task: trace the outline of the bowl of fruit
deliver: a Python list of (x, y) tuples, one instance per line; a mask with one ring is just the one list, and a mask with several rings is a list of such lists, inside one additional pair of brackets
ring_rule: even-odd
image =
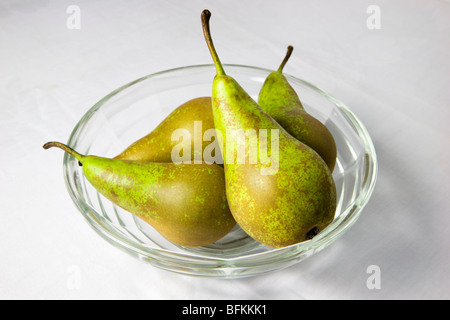
[(293, 51), (290, 46), (279, 68), (272, 70), (251, 66), (222, 64), (214, 48), (209, 29), (210, 13), (205, 10), (202, 15), (205, 38), (214, 63), (172, 69), (142, 77), (117, 89), (96, 103), (75, 126), (67, 143), (49, 142), (43, 148), (57, 147), (65, 151), (63, 163), (65, 181), (70, 196), (90, 226), (108, 242), (137, 258), (159, 268), (183, 274), (223, 278), (247, 277), (282, 269), (297, 263), (332, 244), (355, 223), (372, 194), (377, 174), (376, 154), (369, 133), (348, 107), (325, 91), (304, 80), (284, 73), (283, 68)]

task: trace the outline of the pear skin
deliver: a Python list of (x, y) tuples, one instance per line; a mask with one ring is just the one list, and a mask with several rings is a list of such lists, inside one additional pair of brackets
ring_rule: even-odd
[(331, 133), (325, 125), (306, 111), (302, 104), (298, 95), (282, 72), (284, 66), (292, 53), (293, 47), (289, 45), (287, 53), (283, 61), (278, 70), (271, 73), (265, 80), (258, 97), (258, 105), (287, 131), (293, 136), (316, 151), (322, 157), (329, 167), (330, 171), (334, 170), (337, 154), (337, 149), (335, 141)]
[[(333, 221), (336, 208), (336, 187), (330, 171), (327, 165), (317, 152), (292, 136), (278, 123), (260, 107), (234, 79), (226, 74), (214, 47), (211, 37), (209, 23), (211, 12), (204, 10), (201, 17), (205, 38), (217, 70), (212, 84), (212, 103), (215, 128), (223, 134), (219, 145), (222, 149), (228, 203), (235, 220), (246, 233), (259, 242), (274, 248), (280, 248), (311, 239)], [(226, 151), (230, 146), (229, 138), (234, 136), (228, 132), (236, 132), (240, 130), (255, 133), (257, 139), (244, 144), (246, 163), (235, 162), (235, 157), (240, 151), (243, 142), (232, 145), (230, 154)], [(263, 161), (261, 150), (262, 145), (269, 151), (270, 161)], [(260, 149), (255, 162), (249, 160), (255, 146)], [(271, 139), (262, 139), (262, 130), (270, 131)], [(272, 141), (272, 134), (277, 138)], [(263, 171), (270, 168), (277, 170)], [(271, 149), (275, 144), (279, 147)]]
[(112, 159), (95, 156), (81, 155), (64, 144), (57, 142), (49, 142), (44, 145), (45, 150), (52, 147), (61, 148), (76, 158), (82, 166), (84, 175), (96, 190), (116, 205), (132, 213), (154, 227), (158, 232), (171, 242), (183, 246), (193, 247), (202, 246), (215, 242), (229, 233), (235, 224), (226, 200), (224, 175), (223, 168), (214, 164), (189, 164), (159, 163)]
[[(121, 159), (157, 162), (172, 162), (172, 150), (181, 142), (172, 140), (172, 135), (175, 130), (180, 129), (186, 130), (190, 135), (191, 139), (189, 148), (191, 153), (190, 160), (201, 159), (205, 149), (211, 142), (203, 139), (205, 132), (210, 129), (214, 129), (214, 122), (212, 112), (211, 97), (199, 97), (188, 101), (175, 109), (151, 132), (133, 143), (114, 158)], [(194, 135), (201, 133), (201, 148), (194, 147)], [(195, 133), (195, 122), (201, 122), (201, 132)]]

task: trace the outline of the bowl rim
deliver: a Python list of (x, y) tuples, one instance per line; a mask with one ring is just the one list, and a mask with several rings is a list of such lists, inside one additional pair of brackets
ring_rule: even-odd
[[(72, 199), (90, 226), (106, 240), (115, 246), (137, 255), (152, 258), (164, 257), (164, 259), (172, 259), (171, 263), (177, 263), (179, 258), (185, 258), (192, 259), (193, 265), (198, 266), (195, 261), (206, 262), (215, 262), (213, 268), (239, 268), (239, 262), (252, 258), (252, 265), (245, 264), (246, 267), (252, 267), (273, 262), (280, 263), (281, 260), (273, 260), (269, 262), (263, 259), (268, 256), (282, 257), (286, 260), (291, 260), (313, 249), (324, 248), (342, 236), (356, 221), (372, 195), (377, 180), (378, 166), (375, 148), (369, 133), (364, 125), (350, 109), (340, 100), (321, 88), (307, 81), (283, 72), (286, 78), (305, 85), (318, 92), (333, 103), (342, 113), (364, 143), (365, 161), (366, 168), (361, 191), (349, 206), (326, 228), (313, 239), (285, 247), (262, 252), (250, 253), (246, 255), (226, 258), (213, 256), (207, 256), (188, 251), (184, 252), (176, 252), (169, 249), (157, 248), (150, 248), (133, 241), (109, 227), (109, 222), (98, 214), (106, 223), (100, 223), (99, 217), (93, 217), (90, 212), (96, 210), (85, 202), (80, 202), (70, 184), (70, 179), (68, 167), (69, 162), (74, 159), (65, 152), (63, 162), (63, 168), (66, 186)], [(141, 82), (165, 74), (185, 70), (203, 68), (215, 68), (213, 64), (199, 64), (173, 68), (148, 74), (119, 87), (102, 98), (89, 109), (76, 124), (69, 137), (67, 144), (75, 148), (77, 138), (86, 122), (99, 108), (116, 95), (130, 87)], [(263, 71), (269, 73), (275, 70), (254, 66), (237, 64), (223, 64), (225, 67)], [(201, 267), (207, 267), (203, 263)], [(187, 262), (183, 260), (185, 266)]]

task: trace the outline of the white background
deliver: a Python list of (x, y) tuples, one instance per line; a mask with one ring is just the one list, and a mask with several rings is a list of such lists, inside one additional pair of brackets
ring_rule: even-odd
[[(0, 5), (0, 192), (1, 208), (0, 237), (0, 298), (5, 299), (415, 299), (450, 298), (450, 150), (449, 146), (450, 96), (450, 2), (441, 0), (251, 1), (161, 1), (1, 0)], [(206, 7), (212, 12), (213, 37), (223, 62), (276, 68), (288, 44), (295, 46), (294, 53), (284, 71), (322, 87), (347, 104), (365, 125), (372, 136), (379, 160), (379, 177), (373, 196), (355, 225), (333, 245), (302, 263), (281, 271), (258, 277), (234, 280), (206, 279), (179, 275), (158, 269), (134, 259), (106, 242), (88, 226), (67, 193), (62, 174), (62, 153), (42, 150), (42, 145), (49, 140), (66, 141), (76, 123), (91, 106), (114, 89), (144, 75), (180, 66), (212, 63), (201, 31), (200, 14)], [(67, 6), (75, 4), (81, 9), (81, 30), (67, 29)], [(367, 267), (378, 265), (381, 272), (381, 289), (368, 290), (367, 283)], [(381, 29), (368, 29), (368, 5), (377, 5), (381, 11)], [(76, 274), (80, 282), (71, 282)]]

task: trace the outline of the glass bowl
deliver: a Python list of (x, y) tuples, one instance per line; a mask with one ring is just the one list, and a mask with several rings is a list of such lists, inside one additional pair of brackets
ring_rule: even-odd
[[(77, 160), (66, 153), (63, 162), (65, 182), (71, 197), (89, 225), (105, 239), (116, 247), (147, 263), (160, 268), (183, 274), (222, 278), (235, 278), (253, 276), (285, 268), (301, 261), (330, 245), (354, 224), (370, 197), (376, 181), (377, 165), (375, 151), (370, 137), (364, 126), (344, 104), (324, 91), (301, 79), (286, 75), (291, 84), (300, 96), (306, 110), (327, 126), (336, 140), (338, 152), (337, 162), (333, 175), (337, 188), (338, 202), (334, 221), (325, 229), (311, 240), (279, 249), (270, 248), (259, 243), (249, 237), (237, 226), (225, 237), (211, 245), (195, 248), (178, 246), (166, 240), (149, 225), (133, 215), (114, 205), (97, 192), (85, 178)], [(173, 69), (142, 77), (112, 92), (97, 103), (83, 116), (74, 129), (67, 144), (81, 153), (109, 157), (114, 157), (133, 142), (149, 133), (174, 109), (188, 100), (202, 96), (210, 96), (215, 69), (213, 65), (198, 65)], [(235, 78), (248, 93), (256, 100), (260, 89), (267, 75), (272, 71), (255, 67), (238, 65), (224, 65), (226, 72)]]

